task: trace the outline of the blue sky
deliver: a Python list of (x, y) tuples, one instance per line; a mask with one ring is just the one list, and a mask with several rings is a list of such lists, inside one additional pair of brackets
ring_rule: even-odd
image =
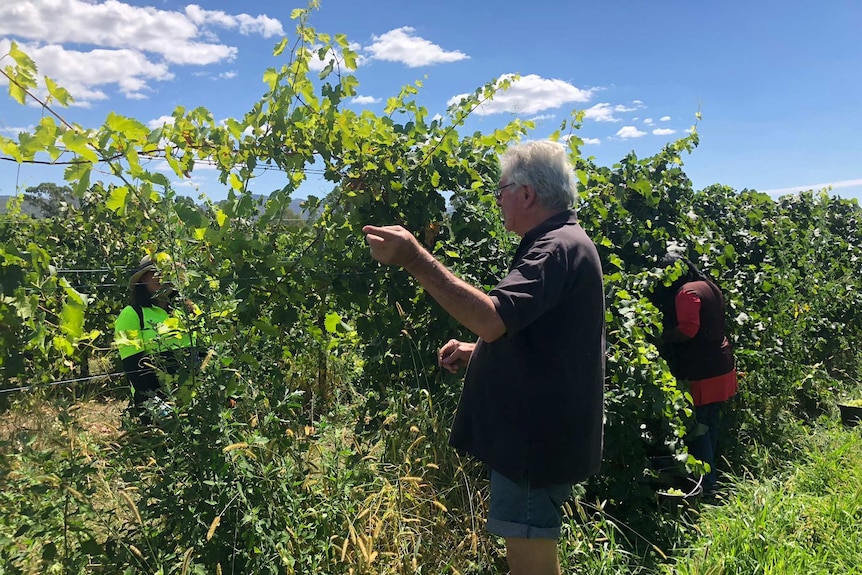
[[(657, 152), (663, 144), (686, 134), (699, 110), (701, 146), (684, 162), (696, 189), (715, 183), (778, 194), (832, 185), (834, 194), (862, 199), (862, 3), (854, 0), (712, 2), (623, 0), (609, 1), (537, 0), (527, 3), (505, 1), (323, 0), (310, 22), (319, 32), (345, 33), (360, 55), (359, 98), (351, 106), (381, 112), (386, 98), (417, 78), (425, 83), (419, 101), (433, 113), (443, 113), (450, 100), (504, 74), (520, 74), (523, 79), (469, 122), (468, 130), (491, 130), (516, 117), (538, 119), (533, 138), (546, 137), (576, 108), (588, 112), (580, 136), (587, 142), (582, 152), (609, 166), (633, 149), (641, 158)], [(294, 37), (291, 9), (305, 5), (281, 0), (183, 2), (174, 0), (1, 0), (0, 5), (0, 57), (13, 39), (35, 59), (41, 70), (70, 90), (78, 103), (60, 112), (67, 120), (90, 128), (101, 124), (110, 110), (156, 125), (177, 106), (209, 108), (216, 118), (239, 117), (265, 92), (261, 78), (266, 68), (285, 63), (270, 53), (282, 36)], [(44, 181), (62, 181), (62, 168), (30, 166), (0, 160), (0, 194), (9, 194)], [(41, 111), (23, 107), (0, 95), (0, 135), (11, 136), (38, 123)], [(227, 194), (211, 170), (199, 170), (190, 181), (177, 182), (177, 189), (192, 196), (202, 191), (216, 200)], [(264, 194), (282, 186), (280, 173), (260, 177), (256, 191)], [(326, 183), (310, 180), (298, 195), (327, 193)]]

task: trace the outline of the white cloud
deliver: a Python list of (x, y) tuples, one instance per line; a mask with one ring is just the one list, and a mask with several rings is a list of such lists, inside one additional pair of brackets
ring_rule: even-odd
[(585, 110), (585, 119), (593, 120), (599, 122), (617, 122), (622, 121), (613, 115), (613, 109), (609, 103), (599, 103)]
[(217, 78), (222, 79), (233, 79), (237, 77), (238, 76), (238, 72), (234, 70), (230, 71), (228, 71), (218, 74)]
[(671, 117), (669, 116), (664, 116), (660, 118), (660, 121), (663, 122), (670, 121), (671, 119)]
[(247, 14), (231, 15), (221, 11), (212, 11), (206, 10), (197, 5), (192, 4), (186, 7), (185, 13), (192, 22), (200, 26), (213, 25), (228, 29), (236, 29), (244, 35), (258, 34), (265, 38), (285, 35), (281, 23), (276, 19), (265, 16), (253, 17)]
[[(98, 49), (87, 52), (68, 50), (58, 45), (38, 46), (34, 44), (22, 44), (21, 48), (36, 61), (40, 73), (55, 79), (72, 94), (78, 106), (87, 106), (91, 101), (106, 100), (108, 96), (103, 89), (114, 84), (127, 98), (136, 99), (144, 98), (151, 89), (149, 85), (153, 80), (162, 81), (170, 80), (174, 77), (167, 64), (149, 61), (142, 53), (130, 49), (114, 50), (106, 50)], [(8, 41), (0, 39), (0, 54), (8, 50)]]
[(652, 131), (652, 134), (661, 136), (664, 135), (670, 135), (676, 133), (676, 130), (667, 128), (657, 128)]
[(239, 26), (239, 32), (244, 35), (258, 34), (264, 38), (279, 37), (283, 36), (284, 32), (281, 23), (276, 19), (262, 16), (253, 17), (247, 14), (243, 13), (236, 16)]
[(644, 124), (648, 125), (652, 125), (654, 124), (654, 120), (651, 118), (645, 118), (643, 121)]
[(174, 170), (167, 161), (163, 160), (156, 160), (146, 166), (149, 171), (154, 172), (159, 172), (169, 174), (175, 174)]
[(407, 26), (395, 29), (378, 36), (372, 36), (373, 43), (365, 48), (370, 53), (372, 59), (402, 63), (410, 67), (417, 67), (449, 62), (456, 62), (470, 57), (459, 51), (448, 51), (433, 43), (418, 36), (414, 35), (415, 29)]
[[(562, 80), (544, 78), (531, 74), (512, 81), (507, 89), (498, 91), (493, 100), (483, 103), (477, 108), (475, 113), (481, 116), (500, 113), (537, 114), (545, 110), (554, 109), (568, 103), (588, 101), (592, 94), (592, 90), (582, 90)], [(446, 105), (454, 105), (468, 94), (460, 94), (449, 99)], [(512, 79), (513, 74), (507, 74), (500, 77), (500, 82)]]
[[(61, 44), (71, 43), (117, 49), (131, 49), (159, 55), (169, 62), (188, 64), (209, 64), (235, 55), (236, 48), (198, 39), (212, 40), (205, 27), (207, 17), (197, 23), (185, 13), (160, 10), (150, 7), (138, 7), (112, 0), (97, 4), (80, 0), (32, 0), (23, 5), (17, 2), (4, 2), (0, 9), (0, 33), (42, 42)], [(223, 27), (229, 27), (228, 23), (209, 18)], [(189, 6), (193, 14), (195, 6)], [(235, 18), (225, 14), (225, 18)]]
[(162, 55), (167, 61), (173, 64), (184, 65), (209, 65), (224, 61), (233, 61), (237, 54), (237, 48), (223, 45), (209, 44), (197, 42), (186, 42), (177, 46), (176, 49)]
[[(323, 59), (319, 55), (319, 51), (323, 46), (319, 44), (311, 47), (312, 55), (309, 61), (309, 70), (317, 72), (322, 71), (329, 63), (334, 61), (334, 66), (337, 70), (339, 66), (344, 70), (343, 59), (340, 54), (331, 49), (324, 54)], [(356, 64), (357, 68), (363, 65), (368, 59), (364, 56), (357, 53), (356, 60)], [(348, 46), (350, 50), (356, 52), (361, 49), (361, 45), (351, 42)]]
[(359, 95), (351, 99), (351, 103), (360, 105), (375, 104), (381, 102), (381, 99), (370, 96)]
[(8, 126), (0, 127), (0, 133), (6, 133), (11, 134), (16, 136), (21, 133), (31, 133), (37, 128), (33, 124), (28, 126), (20, 127)]
[(602, 141), (598, 138), (583, 138), (583, 140), (584, 144), (591, 145), (600, 145)]
[(625, 139), (642, 137), (642, 136), (646, 135), (646, 132), (640, 131), (636, 127), (632, 126), (623, 126), (616, 134), (616, 136)]
[(163, 115), (158, 118), (148, 121), (146, 125), (152, 130), (159, 128), (166, 124), (171, 125), (175, 123), (175, 118), (171, 116)]
[(855, 179), (853, 180), (848, 180), (825, 183), (797, 186), (777, 189), (759, 190), (763, 193), (773, 196), (777, 196), (810, 190), (820, 190), (828, 188), (836, 189), (862, 186), (862, 179)]
[(529, 118), (529, 121), (538, 122), (540, 122), (546, 120), (551, 120), (555, 118), (557, 116), (554, 114), (539, 114), (539, 115)]
[[(638, 100), (633, 101), (634, 106), (628, 106), (619, 104), (613, 106), (609, 103), (604, 102), (595, 105), (585, 111), (585, 119), (601, 122), (618, 122), (622, 120), (614, 114), (635, 111), (644, 108), (643, 104)], [(634, 118), (636, 121), (638, 118)]]
[(623, 105), (614, 105), (614, 111), (622, 113), (625, 112), (629, 112), (644, 108), (645, 107), (640, 100), (633, 101), (634, 107), (631, 107)]
[(266, 16), (234, 15), (219, 11), (209, 11), (191, 4), (182, 11), (172, 11), (131, 5), (119, 0), (96, 2), (89, 0), (29, 0), (25, 2), (4, 0), (0, 5), (0, 47), (11, 38), (16, 38), (38, 65), (41, 73), (47, 74), (68, 90), (80, 105), (107, 98), (107, 88), (115, 84), (128, 99), (146, 98), (154, 82), (173, 79), (172, 65), (205, 65), (234, 60), (238, 48), (220, 43), (212, 28), (235, 30), (244, 35), (256, 34), (266, 38), (283, 34), (280, 21)]

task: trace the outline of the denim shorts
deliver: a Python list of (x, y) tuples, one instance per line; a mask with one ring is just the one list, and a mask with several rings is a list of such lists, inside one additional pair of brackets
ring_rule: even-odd
[(506, 538), (535, 538), (556, 539), (560, 538), (562, 519), (562, 505), (572, 494), (573, 483), (557, 484), (536, 488), (531, 488), (529, 479), (519, 482), (513, 481), (491, 469), (490, 478), (490, 501), (486, 528), (492, 534)]

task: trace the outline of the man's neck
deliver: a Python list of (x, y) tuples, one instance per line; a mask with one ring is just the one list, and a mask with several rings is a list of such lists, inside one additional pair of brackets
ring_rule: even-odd
[(564, 209), (560, 210), (554, 210), (541, 208), (530, 212), (525, 222), (523, 233), (518, 232), (518, 235), (522, 238), (534, 229), (552, 217), (556, 216), (569, 210)]

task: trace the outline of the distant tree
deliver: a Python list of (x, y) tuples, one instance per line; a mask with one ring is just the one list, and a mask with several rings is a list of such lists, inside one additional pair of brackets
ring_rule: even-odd
[(67, 186), (62, 186), (48, 182), (43, 182), (36, 186), (27, 188), (24, 193), (25, 202), (32, 208), (32, 213), (38, 217), (57, 217), (63, 214), (66, 209), (71, 205), (77, 207), (79, 203), (72, 195), (72, 189)]
[[(252, 194), (248, 201), (253, 202), (258, 214), (251, 219), (264, 218), (267, 224), (280, 226), (285, 229), (305, 228), (316, 219), (318, 214), (316, 210), (309, 211), (304, 207), (303, 200), (295, 199), (286, 201), (282, 198), (275, 198)], [(215, 206), (220, 209), (227, 209), (235, 200), (226, 200), (217, 201)]]
[(289, 208), (285, 208), (278, 222), (288, 227), (305, 227), (307, 218), (305, 218), (301, 215), (295, 212)]
[(202, 215), (207, 212), (206, 206), (198, 204), (190, 197), (181, 195), (176, 195), (173, 199), (174, 204), (190, 209), (194, 210), (198, 212)]

